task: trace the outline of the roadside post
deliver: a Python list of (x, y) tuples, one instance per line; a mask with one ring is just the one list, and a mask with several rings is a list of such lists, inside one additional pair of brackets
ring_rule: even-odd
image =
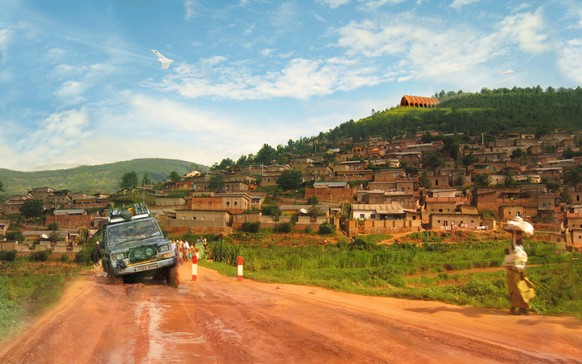
[(198, 262), (198, 258), (196, 254), (195, 253), (192, 257), (192, 281), (196, 281), (197, 280)]
[(243, 279), (243, 258), (242, 256), (238, 256), (237, 267), (237, 279), (240, 281), (244, 280)]

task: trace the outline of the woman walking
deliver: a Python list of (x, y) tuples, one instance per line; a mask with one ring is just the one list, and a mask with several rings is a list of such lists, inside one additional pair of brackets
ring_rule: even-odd
[(528, 257), (523, 246), (523, 237), (524, 233), (533, 234), (533, 226), (524, 221), (521, 217), (517, 216), (509, 221), (504, 229), (512, 232), (512, 243), (510, 248), (505, 250), (504, 266), (507, 272), (507, 281), (511, 305), (510, 314), (517, 315), (527, 315), (531, 307), (529, 303), (535, 296), (535, 290), (533, 284), (526, 275), (525, 269)]

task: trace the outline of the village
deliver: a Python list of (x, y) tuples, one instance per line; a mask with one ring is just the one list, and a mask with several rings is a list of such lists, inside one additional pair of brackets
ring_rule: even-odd
[[(194, 171), (183, 176), (177, 181), (165, 182), (161, 191), (146, 186), (120, 191), (115, 194), (93, 196), (44, 186), (32, 188), (27, 194), (11, 196), (3, 205), (0, 220), (0, 250), (15, 250), (22, 255), (45, 249), (57, 254), (74, 256), (81, 248), (81, 244), (107, 221), (107, 209), (114, 199), (144, 200), (165, 231), (174, 234), (192, 233), (198, 235), (214, 234), (225, 236), (247, 223), (259, 224), (261, 228), (275, 228), (287, 222), (295, 232), (317, 232), (322, 223), (333, 225), (337, 234), (351, 238), (373, 234), (399, 234), (426, 231), (438, 232), (464, 230), (478, 232), (498, 230), (500, 223), (518, 215), (532, 223), (537, 230), (536, 238), (557, 243), (570, 250), (582, 249), (582, 157), (580, 152), (581, 130), (575, 133), (555, 132), (540, 136), (524, 133), (508, 133), (488, 143), (477, 137), (470, 144), (458, 144), (457, 160), (441, 152), (436, 163), (432, 157), (444, 147), (442, 133), (424, 130), (412, 138), (395, 138), (391, 140), (370, 137), (362, 141), (354, 141), (350, 138), (338, 141), (336, 147), (290, 158), (289, 164), (256, 165), (243, 168), (234, 166), (205, 173)], [(18, 213), (27, 200), (41, 200), (45, 210), (50, 210), (45, 222), (22, 232), (22, 241), (6, 239), (11, 223), (7, 216)], [(303, 197), (280, 195), (275, 198), (269, 193), (286, 171), (298, 171), (304, 187)], [(223, 183), (220, 191), (212, 191), (212, 178), (219, 174)], [(277, 213), (270, 213), (266, 206), (276, 206)]]

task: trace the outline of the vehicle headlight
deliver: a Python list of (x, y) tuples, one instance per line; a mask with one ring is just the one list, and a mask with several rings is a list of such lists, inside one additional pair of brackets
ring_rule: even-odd
[(168, 245), (163, 245), (159, 247), (159, 251), (162, 252), (168, 252), (170, 250), (170, 246)]
[(124, 254), (122, 253), (117, 253), (114, 255), (115, 259), (119, 261), (124, 259)]

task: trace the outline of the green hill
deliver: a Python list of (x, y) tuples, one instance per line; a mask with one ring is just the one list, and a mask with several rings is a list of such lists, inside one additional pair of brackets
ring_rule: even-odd
[(15, 194), (23, 194), (32, 188), (47, 187), (58, 189), (65, 189), (75, 192), (81, 192), (89, 194), (102, 193), (109, 194), (119, 190), (119, 183), (124, 173), (131, 172), (136, 172), (140, 181), (146, 173), (153, 183), (166, 181), (168, 175), (173, 171), (183, 175), (193, 170), (204, 172), (208, 170), (208, 167), (185, 161), (178, 160), (153, 158), (151, 159), (140, 159), (93, 166), (84, 166), (68, 169), (27, 172), (16, 171), (5, 169), (0, 169), (0, 179), (4, 187), (4, 195), (8, 197)]
[[(578, 87), (574, 89), (560, 88), (556, 89), (549, 87), (544, 90), (539, 86), (531, 88), (505, 88), (490, 90), (484, 88), (478, 93), (443, 91), (434, 95), (441, 102), (438, 106), (430, 108), (406, 107), (395, 107), (374, 113), (370, 116), (357, 121), (349, 120), (326, 132), (322, 131), (317, 136), (303, 137), (297, 140), (289, 140), (286, 146), (280, 145), (275, 148), (266, 144), (255, 154), (243, 155), (237, 160), (224, 159), (215, 167), (225, 168), (233, 164), (242, 167), (253, 164), (269, 164), (274, 160), (280, 163), (287, 163), (292, 157), (337, 147), (337, 142), (351, 137), (352, 143), (365, 140), (369, 137), (381, 137), (387, 140), (397, 137), (414, 137), (418, 132), (433, 130), (446, 134), (457, 133), (461, 141), (468, 142), (483, 138), (488, 141), (501, 137), (507, 132), (522, 132), (533, 133), (539, 136), (558, 130), (569, 131), (582, 130), (582, 88)], [(345, 147), (350, 148), (350, 143), (343, 142)]]

